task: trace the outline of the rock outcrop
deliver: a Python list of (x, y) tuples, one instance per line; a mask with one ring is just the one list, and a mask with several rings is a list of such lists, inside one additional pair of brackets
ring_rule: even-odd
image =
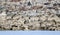
[(60, 0), (55, 0), (57, 1), (53, 0), (0, 0), (1, 1), (0, 4), (0, 30), (52, 30), (50, 31), (60, 30), (60, 2), (59, 4)]

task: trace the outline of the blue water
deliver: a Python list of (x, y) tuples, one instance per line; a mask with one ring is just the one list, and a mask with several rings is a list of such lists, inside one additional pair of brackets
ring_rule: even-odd
[(0, 35), (60, 35), (60, 31), (0, 31)]

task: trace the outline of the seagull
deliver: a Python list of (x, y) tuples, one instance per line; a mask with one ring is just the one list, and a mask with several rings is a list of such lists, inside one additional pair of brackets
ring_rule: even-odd
[(5, 15), (4, 16), (7, 14), (5, 13), (7, 12), (2, 12), (0, 15), (1, 16)]

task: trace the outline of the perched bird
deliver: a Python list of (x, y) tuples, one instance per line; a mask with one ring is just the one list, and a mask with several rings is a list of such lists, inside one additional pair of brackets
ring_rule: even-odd
[(57, 6), (57, 3), (54, 3), (53, 6)]
[(44, 5), (49, 5), (51, 3), (44, 3)]
[(20, 0), (11, 0), (11, 2), (18, 2), (22, 0)]
[(31, 4), (30, 0), (27, 5), (30, 6)]

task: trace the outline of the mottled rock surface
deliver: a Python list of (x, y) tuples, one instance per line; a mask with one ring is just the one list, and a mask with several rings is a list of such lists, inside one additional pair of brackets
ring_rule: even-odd
[(56, 31), (60, 30), (60, 0), (0, 0), (0, 30), (46, 30), (55, 31), (58, 30)]

